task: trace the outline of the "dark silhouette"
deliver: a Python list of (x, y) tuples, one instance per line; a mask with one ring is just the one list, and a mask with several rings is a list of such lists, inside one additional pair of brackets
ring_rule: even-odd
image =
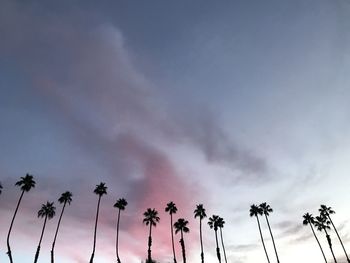
[(172, 215), (177, 213), (177, 209), (176, 205), (172, 202), (169, 202), (166, 207), (165, 210), (166, 213), (167, 211), (170, 215), (170, 221), (171, 235), (172, 243), (173, 257), (174, 263), (177, 263), (176, 258), (174, 243), (173, 228), (173, 219)]
[(303, 225), (310, 225), (310, 227), (315, 238), (319, 246), (322, 253), (324, 259), (326, 263), (327, 263), (327, 260), (325, 256), (324, 252), (320, 243), (317, 237), (313, 228), (313, 226), (315, 222), (314, 217), (313, 218), (312, 214), (307, 213), (303, 215)]
[(261, 239), (263, 246), (267, 259), (268, 263), (270, 263), (269, 257), (266, 249), (263, 237), (261, 230), (261, 228), (258, 216), (263, 214), (263, 210), (259, 207), (257, 205), (253, 204), (250, 208), (250, 215), (251, 217), (255, 216), (257, 220), (259, 231)]
[(274, 248), (277, 261), (277, 263), (281, 262), (279, 260), (279, 259), (275, 243), (274, 239), (269, 222), (268, 218), (269, 214), (273, 212), (273, 209), (265, 202), (261, 204), (260, 203), (260, 208), (261, 208), (266, 219), (266, 220), (269, 230), (272, 240), (273, 246)]
[(347, 262), (350, 263), (350, 260), (344, 246), (342, 241), (334, 224), (330, 216), (331, 214), (335, 214), (335, 211), (330, 207), (325, 206), (327, 205), (321, 205), (321, 209), (320, 207), (319, 212), (329, 220), (332, 225), (335, 232), (340, 242), (344, 252), (347, 259)]
[(53, 218), (55, 214), (55, 209), (53, 201), (52, 203), (48, 202), (45, 204), (43, 204), (41, 208), (38, 212), (38, 217), (44, 218), (44, 222), (40, 238), (39, 242), (35, 256), (34, 261), (34, 263), (36, 263), (38, 260), (40, 249), (41, 244), (45, 229), (47, 220)]
[(219, 226), (221, 241), (224, 254), (225, 262), (226, 263), (227, 263), (227, 259), (225, 250), (223, 238), (222, 229), (224, 226), (225, 222), (223, 218), (219, 217), (219, 218), (217, 222), (218, 228)]
[(107, 186), (104, 184), (106, 183), (101, 182), (98, 186), (97, 184), (94, 190), (94, 193), (99, 196), (98, 201), (97, 207), (95, 224), (94, 233), (94, 238), (93, 249), (89, 263), (93, 263), (94, 255), (95, 254), (96, 240), (97, 227), (99, 211), (101, 197), (106, 194), (107, 194)]
[(10, 236), (14, 221), (15, 218), (20, 204), (24, 194), (24, 192), (28, 192), (33, 188), (35, 187), (35, 181), (33, 180), (33, 176), (27, 173), (25, 177), (21, 177), (20, 180), (15, 183), (16, 186), (20, 186), (21, 191), (22, 191), (15, 210), (10, 226), (7, 237), (7, 246), (8, 252), (7, 252), (10, 262), (13, 263), (12, 255), (9, 242)]
[(219, 216), (215, 215), (211, 215), (213, 216), (209, 218), (208, 226), (209, 225), (212, 230), (213, 228), (215, 232), (216, 244), (216, 252), (219, 263), (221, 263), (221, 258), (220, 251), (219, 247), (217, 234), (218, 226), (217, 221), (218, 223)]
[(197, 205), (195, 210), (194, 211), (194, 218), (199, 217), (200, 221), (200, 236), (201, 254), (201, 263), (204, 263), (204, 255), (203, 248), (202, 231), (202, 220), (206, 217), (207, 217), (205, 210), (203, 206), (203, 204), (198, 204), (200, 205)]
[(51, 251), (51, 263), (54, 263), (54, 251), (56, 240), (58, 233), (62, 217), (67, 203), (70, 205), (70, 204), (72, 200), (72, 193), (68, 191), (62, 193), (60, 198), (58, 200), (60, 204), (63, 204), (60, 216), (58, 222), (54, 238)]
[(160, 219), (158, 216), (158, 211), (157, 211), (154, 209), (149, 208), (144, 212), (143, 216), (144, 215), (143, 223), (144, 223), (147, 225), (149, 225), (149, 229), (148, 246), (148, 254), (146, 262), (148, 263), (152, 263), (153, 262), (151, 254), (152, 238), (152, 226), (156, 227), (157, 223), (161, 220)]
[(328, 244), (330, 248), (333, 258), (335, 262), (336, 263), (337, 263), (337, 261), (332, 248), (332, 244), (330, 236), (326, 230), (331, 228), (329, 226), (330, 222), (325, 216), (321, 215), (320, 216), (316, 216), (316, 220), (314, 223), (315, 226), (318, 230), (322, 232), (322, 230), (325, 232)]
[(126, 207), (128, 203), (127, 202), (124, 198), (120, 198), (122, 199), (118, 199), (116, 203), (115, 202), (114, 207), (118, 208), (117, 226), (116, 241), (116, 250), (117, 262), (120, 263), (121, 263), (119, 256), (118, 245), (119, 247), (119, 232), (120, 214), (121, 210), (125, 210), (125, 206)]
[(187, 227), (188, 221), (182, 218), (180, 218), (177, 220), (178, 221), (174, 223), (175, 233), (176, 235), (179, 231), (181, 235), (180, 243), (181, 245), (183, 259), (183, 263), (186, 263), (185, 243), (184, 241), (183, 234), (183, 233), (187, 233), (189, 232), (189, 228)]
[(0, 181), (0, 194), (2, 194), (2, 191), (3, 187)]

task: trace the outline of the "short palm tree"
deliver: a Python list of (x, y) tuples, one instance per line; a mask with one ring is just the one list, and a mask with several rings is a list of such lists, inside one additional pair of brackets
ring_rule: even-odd
[(327, 263), (327, 260), (325, 256), (324, 252), (320, 243), (317, 237), (313, 228), (315, 221), (314, 216), (313, 218), (312, 214), (307, 213), (303, 215), (303, 225), (310, 225), (310, 227), (315, 238), (319, 246), (324, 259), (326, 263)]
[(177, 210), (175, 203), (171, 202), (169, 202), (166, 207), (165, 210), (166, 213), (167, 211), (170, 215), (170, 219), (171, 237), (172, 243), (173, 257), (174, 263), (177, 263), (176, 258), (174, 243), (173, 228), (173, 214), (176, 214)]
[(216, 243), (216, 252), (219, 263), (221, 263), (220, 247), (219, 249), (219, 247), (217, 234), (218, 226), (217, 221), (218, 223), (219, 216), (215, 215), (211, 215), (213, 216), (209, 218), (208, 224), (211, 229), (214, 229), (215, 233)]
[(42, 206), (40, 210), (38, 212), (38, 217), (44, 218), (44, 222), (40, 238), (39, 242), (35, 256), (34, 261), (34, 263), (36, 263), (38, 260), (40, 249), (41, 244), (45, 229), (47, 220), (53, 218), (55, 214), (55, 209), (56, 209), (53, 202), (47, 202), (46, 204), (42, 204)]
[(255, 216), (257, 220), (259, 231), (261, 239), (263, 246), (267, 259), (268, 263), (270, 263), (269, 257), (266, 249), (263, 237), (259, 220), (259, 215), (260, 217), (263, 213), (262, 209), (258, 206), (254, 204), (250, 206), (250, 217), (251, 217)]
[(325, 232), (328, 244), (330, 248), (333, 258), (335, 262), (336, 263), (337, 263), (337, 261), (332, 248), (332, 244), (330, 236), (326, 230), (331, 228), (329, 226), (330, 222), (325, 216), (321, 215), (320, 216), (316, 216), (316, 220), (315, 220), (314, 224), (317, 229), (318, 230), (322, 232), (323, 231)]
[(64, 192), (64, 194), (63, 192), (58, 200), (60, 204), (63, 204), (62, 208), (58, 222), (54, 238), (52, 245), (51, 254), (51, 263), (54, 263), (54, 251), (56, 240), (58, 233), (62, 217), (67, 203), (70, 205), (70, 204), (72, 200), (72, 193), (68, 191)]
[(223, 238), (222, 229), (224, 226), (225, 222), (223, 218), (219, 217), (219, 218), (217, 222), (218, 227), (220, 231), (221, 241), (224, 254), (225, 262), (226, 263), (227, 263), (227, 259), (225, 250)]
[(96, 185), (95, 190), (94, 188), (94, 193), (99, 196), (98, 198), (98, 202), (97, 207), (95, 225), (94, 232), (94, 236), (93, 249), (90, 260), (90, 261), (88, 262), (93, 263), (94, 255), (95, 254), (96, 240), (97, 227), (99, 211), (101, 197), (106, 194), (107, 194), (107, 186), (104, 184), (106, 183), (101, 182), (100, 184)]
[(117, 262), (120, 263), (121, 263), (119, 256), (118, 245), (119, 247), (119, 232), (120, 214), (121, 210), (125, 210), (125, 206), (126, 207), (128, 203), (127, 202), (124, 198), (121, 198), (117, 200), (117, 201), (114, 205), (115, 208), (118, 208), (117, 226), (116, 241), (116, 250)]
[(16, 215), (20, 204), (22, 199), (25, 192), (29, 192), (31, 189), (35, 187), (35, 182), (32, 175), (28, 174), (27, 173), (25, 177), (21, 177), (20, 180), (15, 183), (15, 185), (20, 187), (21, 191), (22, 191), (15, 210), (10, 226), (7, 237), (7, 247), (8, 251), (7, 253), (9, 257), (10, 263), (13, 263), (12, 255), (9, 242), (11, 232)]
[(203, 204), (199, 204), (196, 207), (195, 211), (194, 209), (194, 218), (199, 217), (200, 221), (200, 236), (201, 254), (201, 263), (204, 263), (204, 255), (203, 248), (202, 231), (202, 220), (206, 217), (207, 217), (205, 209), (203, 206)]
[(174, 223), (175, 233), (176, 235), (179, 231), (181, 235), (181, 237), (180, 242), (182, 250), (183, 262), (184, 263), (186, 263), (185, 243), (184, 241), (183, 234), (183, 233), (187, 233), (189, 232), (189, 228), (187, 227), (188, 221), (182, 218), (180, 218)]
[(279, 260), (279, 259), (275, 243), (274, 239), (269, 222), (268, 218), (269, 214), (273, 212), (273, 209), (265, 202), (259, 205), (262, 210), (266, 220), (269, 230), (271, 236), (274, 249), (277, 261), (277, 263), (281, 262)]
[(332, 220), (330, 215), (333, 214), (335, 214), (335, 211), (330, 207), (325, 206), (327, 205), (321, 205), (319, 211), (323, 216), (327, 217), (330, 222), (331, 223), (340, 242), (344, 252), (347, 259), (347, 262), (350, 263), (350, 260), (344, 246), (342, 241), (334, 224)]
[(143, 223), (147, 225), (149, 225), (149, 229), (148, 246), (148, 256), (146, 262), (147, 263), (151, 263), (153, 262), (151, 254), (152, 236), (152, 226), (156, 227), (157, 223), (161, 220), (160, 219), (158, 215), (158, 211), (157, 211), (154, 209), (149, 208), (144, 212), (143, 216), (144, 215)]

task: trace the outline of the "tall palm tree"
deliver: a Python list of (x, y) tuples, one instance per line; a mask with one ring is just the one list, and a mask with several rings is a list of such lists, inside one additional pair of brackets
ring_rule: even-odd
[(277, 261), (277, 263), (281, 262), (279, 260), (279, 259), (275, 243), (274, 239), (269, 222), (268, 218), (269, 214), (273, 212), (273, 209), (265, 202), (259, 205), (262, 210), (266, 220), (269, 230), (271, 236), (274, 249)]
[(330, 236), (326, 230), (331, 228), (329, 227), (330, 221), (323, 215), (319, 215), (321, 216), (316, 216), (316, 221), (314, 222), (316, 229), (322, 232), (323, 231), (325, 232), (328, 244), (330, 248), (333, 258), (335, 262), (336, 263), (337, 263), (337, 261), (332, 248), (332, 244)]
[(338, 238), (340, 242), (347, 259), (347, 262), (350, 263), (350, 260), (344, 246), (342, 241), (334, 224), (330, 216), (331, 214), (335, 214), (335, 211), (330, 207), (325, 206), (327, 205), (321, 205), (320, 209), (319, 210), (320, 213), (328, 218), (333, 227)]
[(121, 210), (125, 210), (125, 206), (126, 207), (128, 203), (127, 202), (124, 198), (121, 198), (117, 200), (117, 201), (114, 205), (115, 208), (118, 208), (117, 228), (116, 239), (116, 250), (117, 262), (120, 263), (121, 263), (119, 256), (118, 246), (119, 242), (119, 232), (120, 214)]
[(35, 256), (34, 261), (34, 263), (36, 263), (38, 260), (40, 249), (41, 244), (45, 229), (47, 220), (53, 218), (55, 214), (55, 209), (56, 209), (53, 202), (47, 202), (46, 204), (42, 204), (42, 206), (40, 210), (38, 212), (38, 217), (44, 218), (44, 222), (40, 238), (39, 242)]
[(187, 227), (188, 221), (182, 218), (180, 218), (174, 223), (175, 233), (176, 235), (179, 231), (181, 233), (181, 237), (180, 242), (182, 250), (183, 262), (184, 263), (186, 263), (185, 243), (184, 241), (183, 234), (183, 233), (187, 233), (189, 232), (189, 228)]
[(327, 263), (327, 260), (325, 256), (324, 252), (320, 243), (317, 237), (313, 228), (313, 226), (315, 222), (314, 217), (313, 218), (312, 214), (307, 213), (303, 215), (303, 225), (310, 225), (310, 227), (315, 238), (319, 246), (322, 253), (324, 259), (326, 263)]
[(263, 213), (262, 209), (258, 206), (254, 204), (250, 206), (250, 217), (251, 217), (255, 216), (257, 220), (259, 231), (261, 239), (263, 246), (267, 259), (268, 263), (270, 263), (269, 257), (266, 249), (263, 237), (259, 220), (259, 217), (257, 216), (261, 216)]
[(63, 204), (62, 208), (58, 222), (54, 238), (52, 245), (51, 254), (51, 263), (54, 263), (54, 251), (56, 240), (60, 225), (63, 214), (67, 203), (70, 205), (70, 204), (72, 201), (72, 193), (68, 191), (64, 192), (64, 194), (63, 192), (58, 200), (60, 204)]
[(21, 177), (20, 180), (15, 183), (15, 185), (20, 187), (21, 191), (22, 191), (15, 210), (10, 226), (7, 237), (7, 247), (8, 251), (7, 253), (9, 257), (10, 263), (13, 263), (13, 261), (9, 242), (10, 236), (14, 221), (15, 218), (20, 204), (24, 194), (24, 192), (28, 192), (33, 188), (35, 187), (35, 182), (32, 175), (28, 174), (27, 173), (25, 177)]
[(174, 243), (173, 228), (173, 214), (176, 214), (177, 210), (177, 208), (175, 204), (172, 201), (168, 203), (165, 209), (165, 212), (168, 212), (170, 215), (170, 221), (171, 235), (172, 243), (173, 257), (174, 263), (177, 263), (176, 258)]
[(218, 221), (217, 222), (218, 227), (219, 227), (221, 239), (222, 246), (224, 254), (225, 262), (227, 263), (227, 259), (224, 245), (223, 237), (222, 233), (222, 229), (224, 226), (225, 222), (223, 218), (219, 217)]
[(143, 223), (147, 225), (149, 225), (149, 229), (148, 246), (148, 255), (146, 263), (153, 263), (152, 257), (151, 254), (152, 236), (152, 226), (156, 227), (157, 223), (161, 220), (160, 219), (158, 215), (158, 211), (157, 211), (154, 209), (149, 208), (144, 212), (143, 216), (144, 215)]
[(100, 197), (98, 197), (98, 202), (97, 207), (95, 224), (94, 233), (94, 238), (93, 249), (90, 260), (90, 263), (93, 263), (94, 255), (95, 254), (96, 240), (97, 227), (99, 211), (101, 197), (106, 194), (107, 194), (107, 186), (104, 184), (106, 183), (101, 182), (100, 184), (96, 185), (96, 186), (93, 192)]
[(194, 209), (194, 218), (199, 217), (200, 221), (200, 236), (201, 254), (201, 263), (204, 263), (204, 255), (203, 248), (202, 231), (202, 220), (206, 217), (207, 217), (205, 209), (203, 206), (203, 204), (199, 204), (196, 207), (195, 211)]
[(209, 218), (208, 226), (209, 225), (212, 230), (213, 228), (215, 232), (216, 244), (216, 252), (219, 263), (221, 263), (221, 258), (220, 251), (219, 247), (217, 234), (218, 226), (217, 221), (218, 223), (219, 216), (215, 215), (211, 215), (213, 216)]

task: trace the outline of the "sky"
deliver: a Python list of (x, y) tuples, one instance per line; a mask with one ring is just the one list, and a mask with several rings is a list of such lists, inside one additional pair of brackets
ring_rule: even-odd
[[(302, 225), (302, 215), (307, 212), (316, 215), (320, 204), (331, 206), (337, 211), (333, 218), (346, 246), (350, 252), (350, 225), (348, 212), (350, 157), (350, 2), (346, 0), (325, 0), (209, 1), (205, 0), (179, 1), (150, 0), (146, 1), (20, 1), (0, 0), (0, 179), (3, 189), (0, 199), (0, 262), (6, 262), (6, 234), (21, 190), (13, 185), (27, 173), (35, 175), (36, 187), (24, 195), (11, 236), (11, 244), (14, 260), (28, 263), (34, 256), (43, 222), (36, 214), (45, 201), (55, 201), (58, 215), (62, 207), (57, 201), (62, 192), (71, 191), (74, 197), (71, 205), (66, 208), (56, 246), (56, 261), (62, 263), (88, 262), (91, 254), (97, 197), (93, 192), (95, 185), (105, 181), (108, 194), (102, 197), (98, 228), (95, 262), (112, 262), (114, 258), (117, 210), (112, 206), (118, 198), (126, 198), (128, 205), (121, 215), (120, 256), (123, 262), (139, 263), (147, 257), (148, 228), (142, 224), (143, 213), (148, 207), (159, 210), (160, 222), (153, 231), (152, 257), (162, 263), (172, 262), (169, 215), (163, 209), (171, 200), (179, 207), (174, 219), (185, 217), (189, 222), (190, 233), (185, 235), (188, 262), (200, 262), (199, 221), (192, 216), (196, 204), (204, 204), (208, 217), (216, 213), (226, 220), (223, 232), (228, 262), (247, 263), (266, 261), (255, 219), (249, 217), (250, 205), (268, 202), (275, 211), (269, 217), (281, 263), (322, 262), (322, 256), (309, 228)], [(48, 262), (55, 228), (58, 220), (58, 216), (48, 221), (38, 262)], [(208, 228), (206, 219), (203, 226), (204, 247), (206, 262), (216, 262), (214, 231)], [(262, 230), (271, 260), (275, 261), (273, 248), (266, 223), (261, 217)], [(333, 231), (331, 233), (335, 253), (340, 263), (344, 255)], [(317, 233), (327, 257), (331, 259), (325, 235)], [(181, 257), (178, 234), (175, 238), (178, 261)]]

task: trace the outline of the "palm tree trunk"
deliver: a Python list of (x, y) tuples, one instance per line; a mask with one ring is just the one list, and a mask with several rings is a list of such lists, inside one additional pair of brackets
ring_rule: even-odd
[(151, 233), (152, 223), (150, 223), (149, 235), (148, 242), (148, 263), (152, 263), (151, 250), (152, 240)]
[(183, 232), (181, 229), (181, 238), (180, 242), (182, 250), (183, 262), (184, 263), (186, 263), (186, 256), (185, 249), (185, 245), (183, 237)]
[(327, 260), (325, 256), (324, 252), (320, 243), (316, 235), (311, 223), (309, 221), (309, 224), (313, 233), (314, 236), (319, 246), (322, 253), (323, 257), (325, 261), (325, 263), (327, 263)]
[(331, 238), (330, 238), (329, 234), (328, 234), (326, 229), (324, 227), (324, 230), (326, 234), (327, 241), (329, 245), (333, 258), (335, 262), (336, 263), (337, 263), (337, 261), (332, 248)]
[(221, 263), (221, 258), (220, 251), (218, 243), (217, 230), (215, 230), (216, 245), (216, 252), (219, 263)]
[(275, 251), (277, 262), (278, 263), (280, 262), (278, 256), (277, 250), (275, 244), (273, 235), (271, 229), (267, 215), (265, 214), (266, 221), (268, 226), (269, 230), (272, 240), (273, 246)]
[(22, 190), (22, 192), (18, 201), (14, 214), (13, 218), (12, 218), (10, 226), (7, 237), (7, 246), (8, 252), (7, 252), (10, 262), (11, 263), (13, 263), (13, 261), (10, 247), (9, 240), (13, 225), (14, 221), (15, 218), (20, 204), (24, 194), (24, 190)]
[(98, 201), (96, 215), (95, 225), (94, 232), (94, 238), (93, 249), (91, 257), (89, 263), (93, 263), (94, 256), (96, 244), (96, 239), (97, 227), (98, 219), (99, 211), (101, 196), (100, 194)]
[(222, 228), (220, 226), (220, 233), (222, 246), (224, 254), (225, 262), (226, 263), (227, 263), (226, 253), (225, 250), (223, 238), (222, 232)]
[(261, 238), (261, 239), (263, 246), (267, 259), (268, 263), (270, 263), (270, 262), (267, 251), (265, 245), (264, 240), (262, 234), (260, 223), (258, 217), (259, 216), (256, 216), (258, 225)]
[(38, 260), (40, 249), (41, 244), (44, 233), (47, 220), (47, 216), (45, 216), (45, 218), (41, 234), (39, 242), (35, 256), (34, 261), (34, 263), (36, 263)]
[(204, 256), (203, 247), (202, 232), (202, 219), (200, 219), (200, 237), (201, 253), (201, 263), (204, 263)]
[(350, 260), (344, 246), (342, 241), (334, 224), (333, 223), (333, 222), (329, 214), (328, 213), (328, 217), (333, 227), (338, 238), (340, 242), (342, 247), (347, 259), (347, 262), (350, 263)]
[(121, 263), (119, 256), (118, 248), (119, 238), (119, 227), (120, 215), (120, 211), (121, 211), (119, 207), (117, 222), (117, 226), (116, 241), (116, 250), (117, 262), (120, 263)]
[(66, 202), (64, 202), (61, 213), (59, 218), (58, 223), (55, 234), (52, 246), (51, 253), (51, 263), (54, 263), (54, 249), (56, 240), (60, 225), (61, 221), (64, 211), (66, 204)]
[(176, 259), (175, 248), (174, 244), (173, 229), (173, 221), (172, 214), (170, 214), (171, 220), (171, 233), (172, 243), (173, 255), (174, 263), (177, 263)]

